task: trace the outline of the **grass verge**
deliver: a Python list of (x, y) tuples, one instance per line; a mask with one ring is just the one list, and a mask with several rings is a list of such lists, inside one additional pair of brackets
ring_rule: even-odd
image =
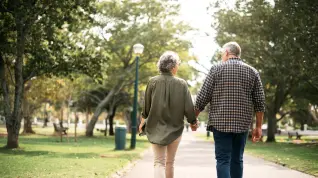
[[(121, 169), (133, 160), (140, 158), (140, 153), (149, 147), (148, 141), (144, 138), (138, 138), (137, 143), (137, 148), (134, 150), (129, 150), (130, 140), (126, 139), (127, 150), (121, 151), (114, 151), (115, 145), (114, 137), (104, 137), (99, 134), (99, 136), (88, 138), (81, 136), (78, 138), (78, 142), (74, 142), (74, 138), (70, 138), (68, 143), (64, 137), (64, 142), (59, 142), (59, 137), (35, 135), (20, 136), (19, 142), (21, 148), (13, 150), (0, 149), (0, 158), (1, 162), (0, 171), (0, 178), (23, 177), (102, 177), (106, 177)], [(6, 144), (6, 137), (0, 137), (0, 145), (3, 146)], [(129, 134), (126, 138), (130, 138)]]
[(263, 143), (265, 142), (258, 143), (254, 143), (248, 142), (246, 147), (245, 152), (251, 155), (262, 158), (269, 161), (303, 172), (313, 175), (318, 177), (318, 143), (311, 144), (305, 143), (307, 144), (297, 144), (280, 142), (272, 143)]

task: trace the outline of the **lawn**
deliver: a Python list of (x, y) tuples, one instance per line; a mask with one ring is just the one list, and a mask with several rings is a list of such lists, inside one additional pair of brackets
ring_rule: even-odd
[[(138, 137), (137, 146), (136, 150), (115, 151), (114, 137), (108, 137), (106, 138), (99, 133), (97, 137), (89, 138), (82, 136), (78, 137), (78, 142), (74, 142), (74, 139), (70, 137), (68, 143), (65, 138), (63, 143), (59, 142), (59, 137), (37, 135), (21, 136), (19, 140), (20, 146), (22, 148), (13, 150), (0, 149), (0, 158), (1, 162), (0, 173), (0, 178), (25, 177), (106, 177), (119, 170), (133, 160), (140, 158), (140, 153), (149, 147), (148, 142), (143, 138)], [(4, 146), (6, 142), (6, 137), (0, 137), (0, 146)], [(129, 146), (131, 140), (127, 139), (126, 145)], [(130, 139), (130, 134), (126, 136)]]
[(318, 177), (318, 143), (311, 144), (305, 143), (307, 144), (297, 144), (280, 142), (276, 143), (253, 143), (249, 142), (246, 147), (246, 153), (262, 158), (293, 169), (313, 175)]
[[(303, 140), (299, 141), (302, 144), (294, 144), (295, 140), (288, 140), (286, 136), (276, 136), (277, 143), (270, 143), (262, 142), (256, 143), (248, 142), (245, 151), (245, 153), (258, 157), (262, 158), (269, 161), (303, 172), (313, 175), (318, 177), (318, 142), (317, 144), (318, 138), (316, 137), (303, 137)], [(213, 135), (207, 138), (206, 134), (196, 134), (200, 138), (209, 141), (213, 142)], [(309, 143), (314, 141), (316, 143)]]

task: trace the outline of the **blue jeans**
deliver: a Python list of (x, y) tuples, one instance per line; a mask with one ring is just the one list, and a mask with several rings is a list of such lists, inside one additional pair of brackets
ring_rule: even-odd
[(215, 145), (215, 152), (217, 163), (216, 167), (217, 171), (217, 177), (220, 178), (242, 178), (243, 176), (243, 155), (247, 137), (248, 132), (240, 133), (229, 133), (221, 132), (213, 128), (213, 134)]

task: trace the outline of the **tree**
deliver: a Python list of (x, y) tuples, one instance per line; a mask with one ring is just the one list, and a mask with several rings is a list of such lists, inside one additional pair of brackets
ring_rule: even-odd
[[(222, 9), (215, 13), (215, 17), (218, 21), (213, 25), (217, 32), (217, 40), (219, 44), (223, 44), (228, 41), (237, 41), (241, 46), (243, 59), (250, 64), (258, 69), (261, 75), (265, 89), (266, 97), (266, 116), (268, 123), (268, 142), (275, 141), (276, 123), (279, 119), (275, 118), (277, 114), (286, 115), (286, 113), (282, 113), (282, 109), (287, 102), (292, 98), (292, 91), (297, 88), (297, 84), (303, 81), (306, 76), (304, 72), (308, 66), (302, 65), (305, 61), (313, 61), (313, 57), (307, 50), (307, 54), (304, 49), (307, 49), (305, 42), (308, 40), (312, 41), (310, 49), (318, 45), (310, 39), (315, 36), (314, 30), (316, 27), (311, 23), (318, 16), (312, 11), (317, 11), (313, 7), (317, 6), (317, 2), (309, 1), (310, 0), (300, 2), (296, 0), (285, 1), (281, 0), (276, 0), (274, 6), (267, 1), (257, 0), (248, 1), (238, 0), (235, 8), (228, 10)], [(309, 26), (309, 32), (310, 36), (303, 34)], [(311, 70), (311, 76), (317, 76), (316, 72)], [(222, 1), (215, 4), (219, 7)]]
[[(84, 64), (88, 63), (85, 57), (77, 58), (73, 58), (71, 54), (66, 51), (70, 49), (74, 50), (77, 48), (68, 37), (67, 32), (81, 29), (76, 21), (87, 21), (91, 19), (90, 15), (93, 11), (92, 4), (95, 3), (88, 0), (46, 1), (30, 1), (9, 0), (0, 2), (0, 37), (1, 41), (0, 48), (0, 55), (1, 83), (5, 105), (5, 112), (7, 132), (8, 132), (7, 148), (17, 148), (21, 117), (22, 104), (25, 83), (34, 77), (44, 75), (56, 73), (61, 74), (65, 74), (74, 69), (76, 70), (89, 71), (89, 67), (83, 68)], [(9, 74), (5, 72), (4, 68), (13, 69), (12, 83), (14, 84), (14, 93), (8, 84), (7, 77)], [(93, 65), (85, 65), (96, 67), (95, 63), (99, 62), (94, 60)], [(13, 96), (11, 100), (11, 93)]]
[[(93, 136), (93, 130), (98, 117), (106, 106), (110, 103), (115, 95), (120, 91), (125, 89), (132, 88), (134, 75), (131, 74), (134, 69), (135, 63), (132, 46), (136, 43), (142, 43), (145, 47), (141, 60), (139, 68), (142, 72), (140, 76), (140, 81), (147, 81), (150, 76), (156, 73), (155, 67), (155, 63), (162, 53), (166, 50), (173, 50), (179, 52), (187, 51), (190, 45), (189, 42), (185, 41), (180, 38), (184, 33), (190, 29), (186, 24), (173, 22), (173, 18), (178, 12), (178, 6), (174, 5), (167, 1), (145, 0), (140, 1), (105, 1), (101, 3), (99, 7), (100, 11), (99, 16), (101, 20), (98, 21), (96, 27), (100, 33), (95, 39), (101, 43), (101, 49), (107, 52), (108, 62), (104, 65), (105, 69), (104, 82), (107, 88), (110, 88), (108, 95), (99, 103), (94, 112), (94, 114), (86, 130), (86, 136)], [(104, 39), (99, 39), (100, 36)]]

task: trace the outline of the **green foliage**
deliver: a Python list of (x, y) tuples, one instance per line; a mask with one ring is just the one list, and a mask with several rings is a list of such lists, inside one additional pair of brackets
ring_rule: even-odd
[[(213, 15), (218, 21), (213, 25), (217, 32), (217, 42), (221, 45), (229, 41), (236, 41), (241, 45), (242, 51), (242, 58), (248, 63), (258, 69), (261, 75), (266, 94), (267, 117), (269, 122), (269, 133), (272, 141), (274, 137), (273, 133), (276, 122), (276, 114), (280, 113), (285, 109), (290, 112), (288, 105), (293, 97), (294, 100), (305, 97), (311, 103), (317, 103), (316, 97), (318, 90), (315, 82), (318, 75), (317, 71), (312, 68), (318, 64), (315, 55), (318, 48), (317, 36), (318, 26), (313, 23), (318, 20), (317, 11), (317, 2), (308, 0), (303, 1), (291, 0), (292, 1), (276, 0), (274, 6), (267, 1), (253, 0), (252, 1), (238, 0), (235, 9), (221, 9)], [(214, 4), (220, 8), (220, 2)]]
[[(125, 73), (130, 69), (134, 67), (133, 44), (140, 43), (146, 47), (140, 59), (140, 79), (141, 83), (145, 83), (148, 80), (149, 76), (155, 75), (157, 72), (155, 65), (158, 59), (163, 52), (167, 50), (173, 50), (182, 53), (186, 52), (190, 46), (189, 42), (179, 38), (191, 28), (181, 22), (178, 23), (174, 22), (174, 18), (178, 13), (179, 7), (175, 5), (171, 5), (168, 1), (143, 0), (139, 1), (121, 1), (121, 2), (113, 0), (114, 1), (105, 1), (99, 4), (97, 8), (98, 11), (95, 23), (95, 28), (98, 33), (94, 32), (91, 34), (98, 45), (100, 49), (107, 52), (107, 62), (104, 66), (104, 81), (108, 86), (112, 86), (118, 77)], [(134, 75), (128, 72), (126, 82), (132, 82)]]
[[(23, 76), (24, 80), (28, 80), (36, 76), (48, 74), (66, 74), (72, 71), (80, 71), (92, 75), (92, 71), (99, 71), (100, 67), (95, 65), (98, 59), (88, 56), (89, 51), (82, 52), (81, 57), (75, 57), (72, 55), (81, 49), (69, 37), (69, 33), (77, 33), (84, 28), (88, 28), (91, 20), (90, 14), (94, 12), (93, 6), (94, 2), (86, 0), (79, 1), (71, 0), (61, 2), (57, 1), (35, 1), (34, 3), (28, 2), (15, 3), (10, 0), (1, 4), (0, 33), (0, 38), (2, 42), (0, 48), (8, 66), (12, 66), (15, 58), (15, 50), (18, 40), (16, 34), (18, 22), (24, 23), (24, 36), (25, 40), (23, 69)], [(88, 57), (95, 60), (87, 60)]]

